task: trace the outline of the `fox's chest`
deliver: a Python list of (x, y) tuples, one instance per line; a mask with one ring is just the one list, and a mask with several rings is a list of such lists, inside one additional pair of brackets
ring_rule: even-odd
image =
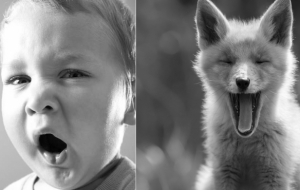
[[(222, 151), (222, 155), (220, 155), (220, 163), (221, 168), (226, 168), (229, 166), (232, 168), (228, 169), (228, 176), (230, 176), (234, 179), (236, 186), (238, 190), (260, 190), (261, 186), (267, 178), (274, 175), (278, 171), (274, 167), (274, 161), (273, 157), (271, 153), (277, 152), (276, 155), (284, 154), (284, 152), (279, 153), (278, 151), (274, 151), (274, 147), (280, 147), (280, 143), (276, 140), (270, 136), (263, 133), (259, 134), (261, 135), (257, 134), (251, 138), (246, 139), (242, 138), (235, 138), (227, 139), (227, 143), (222, 144), (222, 149), (228, 151)], [(280, 159), (280, 155), (276, 158)]]
[(254, 156), (255, 157), (247, 157), (243, 156), (239, 159), (243, 160), (239, 163), (238, 169), (239, 168), (238, 176), (237, 181), (237, 189), (242, 190), (251, 190), (255, 189), (256, 190), (261, 190), (257, 187), (259, 187), (260, 182), (262, 182), (262, 175), (261, 175), (264, 166), (258, 157)]

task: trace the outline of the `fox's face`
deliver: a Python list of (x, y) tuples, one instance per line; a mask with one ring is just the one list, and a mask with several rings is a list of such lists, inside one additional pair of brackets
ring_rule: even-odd
[(199, 0), (197, 9), (196, 20), (198, 35), (198, 44), (201, 50), (198, 55), (195, 67), (205, 85), (221, 96), (225, 95), (230, 112), (231, 117), (237, 133), (243, 137), (248, 137), (252, 135), (257, 127), (264, 98), (275, 95), (278, 90), (285, 80), (285, 75), (291, 72), (291, 67), (289, 63), (294, 61), (290, 52), (291, 44), (291, 39), (292, 13), (290, 0), (277, 0), (273, 4), (262, 17), (263, 18), (246, 23), (234, 20), (228, 21), (216, 7), (209, 0)]

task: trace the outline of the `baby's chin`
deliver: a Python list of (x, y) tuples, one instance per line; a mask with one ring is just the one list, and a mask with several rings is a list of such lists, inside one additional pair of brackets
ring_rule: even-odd
[(53, 168), (50, 169), (42, 170), (43, 173), (39, 175), (38, 174), (39, 178), (35, 185), (35, 186), (37, 190), (42, 189), (47, 189), (50, 187), (58, 189), (68, 190), (75, 189), (83, 185), (83, 184), (79, 183), (82, 181), (82, 177), (78, 176), (79, 173), (71, 169)]

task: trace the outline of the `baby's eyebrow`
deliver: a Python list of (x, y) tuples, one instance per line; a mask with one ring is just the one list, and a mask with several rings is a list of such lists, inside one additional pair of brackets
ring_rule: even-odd
[(25, 65), (22, 61), (15, 59), (17, 60), (13, 60), (6, 64), (1, 63), (3, 64), (1, 64), (1, 68), (8, 68), (12, 70), (16, 70), (21, 71), (25, 69), (26, 69), (26, 63)]
[(66, 52), (64, 53), (60, 53), (57, 55), (55, 57), (56, 62), (62, 64), (69, 64), (78, 62), (81, 63), (91, 62), (92, 64), (94, 61), (94, 60), (92, 56), (89, 56), (84, 54), (78, 53), (74, 53)]
[(79, 60), (85, 60), (84, 56), (79, 54), (67, 53), (63, 53), (58, 55), (57, 55), (55, 59), (58, 61), (56, 62), (65, 63), (70, 63), (75, 62)]

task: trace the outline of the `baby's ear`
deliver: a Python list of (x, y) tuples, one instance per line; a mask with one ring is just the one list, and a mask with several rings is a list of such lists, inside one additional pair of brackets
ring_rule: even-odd
[(131, 108), (125, 113), (124, 122), (125, 124), (133, 126), (136, 124), (136, 112), (134, 108), (133, 107), (129, 107)]
[(124, 119), (124, 123), (128, 125), (131, 125), (132, 126), (136, 124), (136, 107), (135, 109), (136, 102), (136, 98), (135, 81), (133, 81), (132, 84), (132, 98), (130, 102), (130, 105), (125, 114)]
[(292, 30), (293, 16), (291, 4), (290, 0), (276, 0), (269, 8), (263, 16), (262, 16), (260, 24), (260, 29), (265, 37), (271, 42), (278, 44), (284, 47), (290, 47), (292, 43)]
[(202, 50), (220, 41), (220, 40), (224, 38), (227, 33), (228, 29), (228, 22), (224, 15), (219, 10), (213, 3), (208, 0), (198, 0), (198, 1), (195, 20), (196, 21), (197, 33), (198, 47)]

